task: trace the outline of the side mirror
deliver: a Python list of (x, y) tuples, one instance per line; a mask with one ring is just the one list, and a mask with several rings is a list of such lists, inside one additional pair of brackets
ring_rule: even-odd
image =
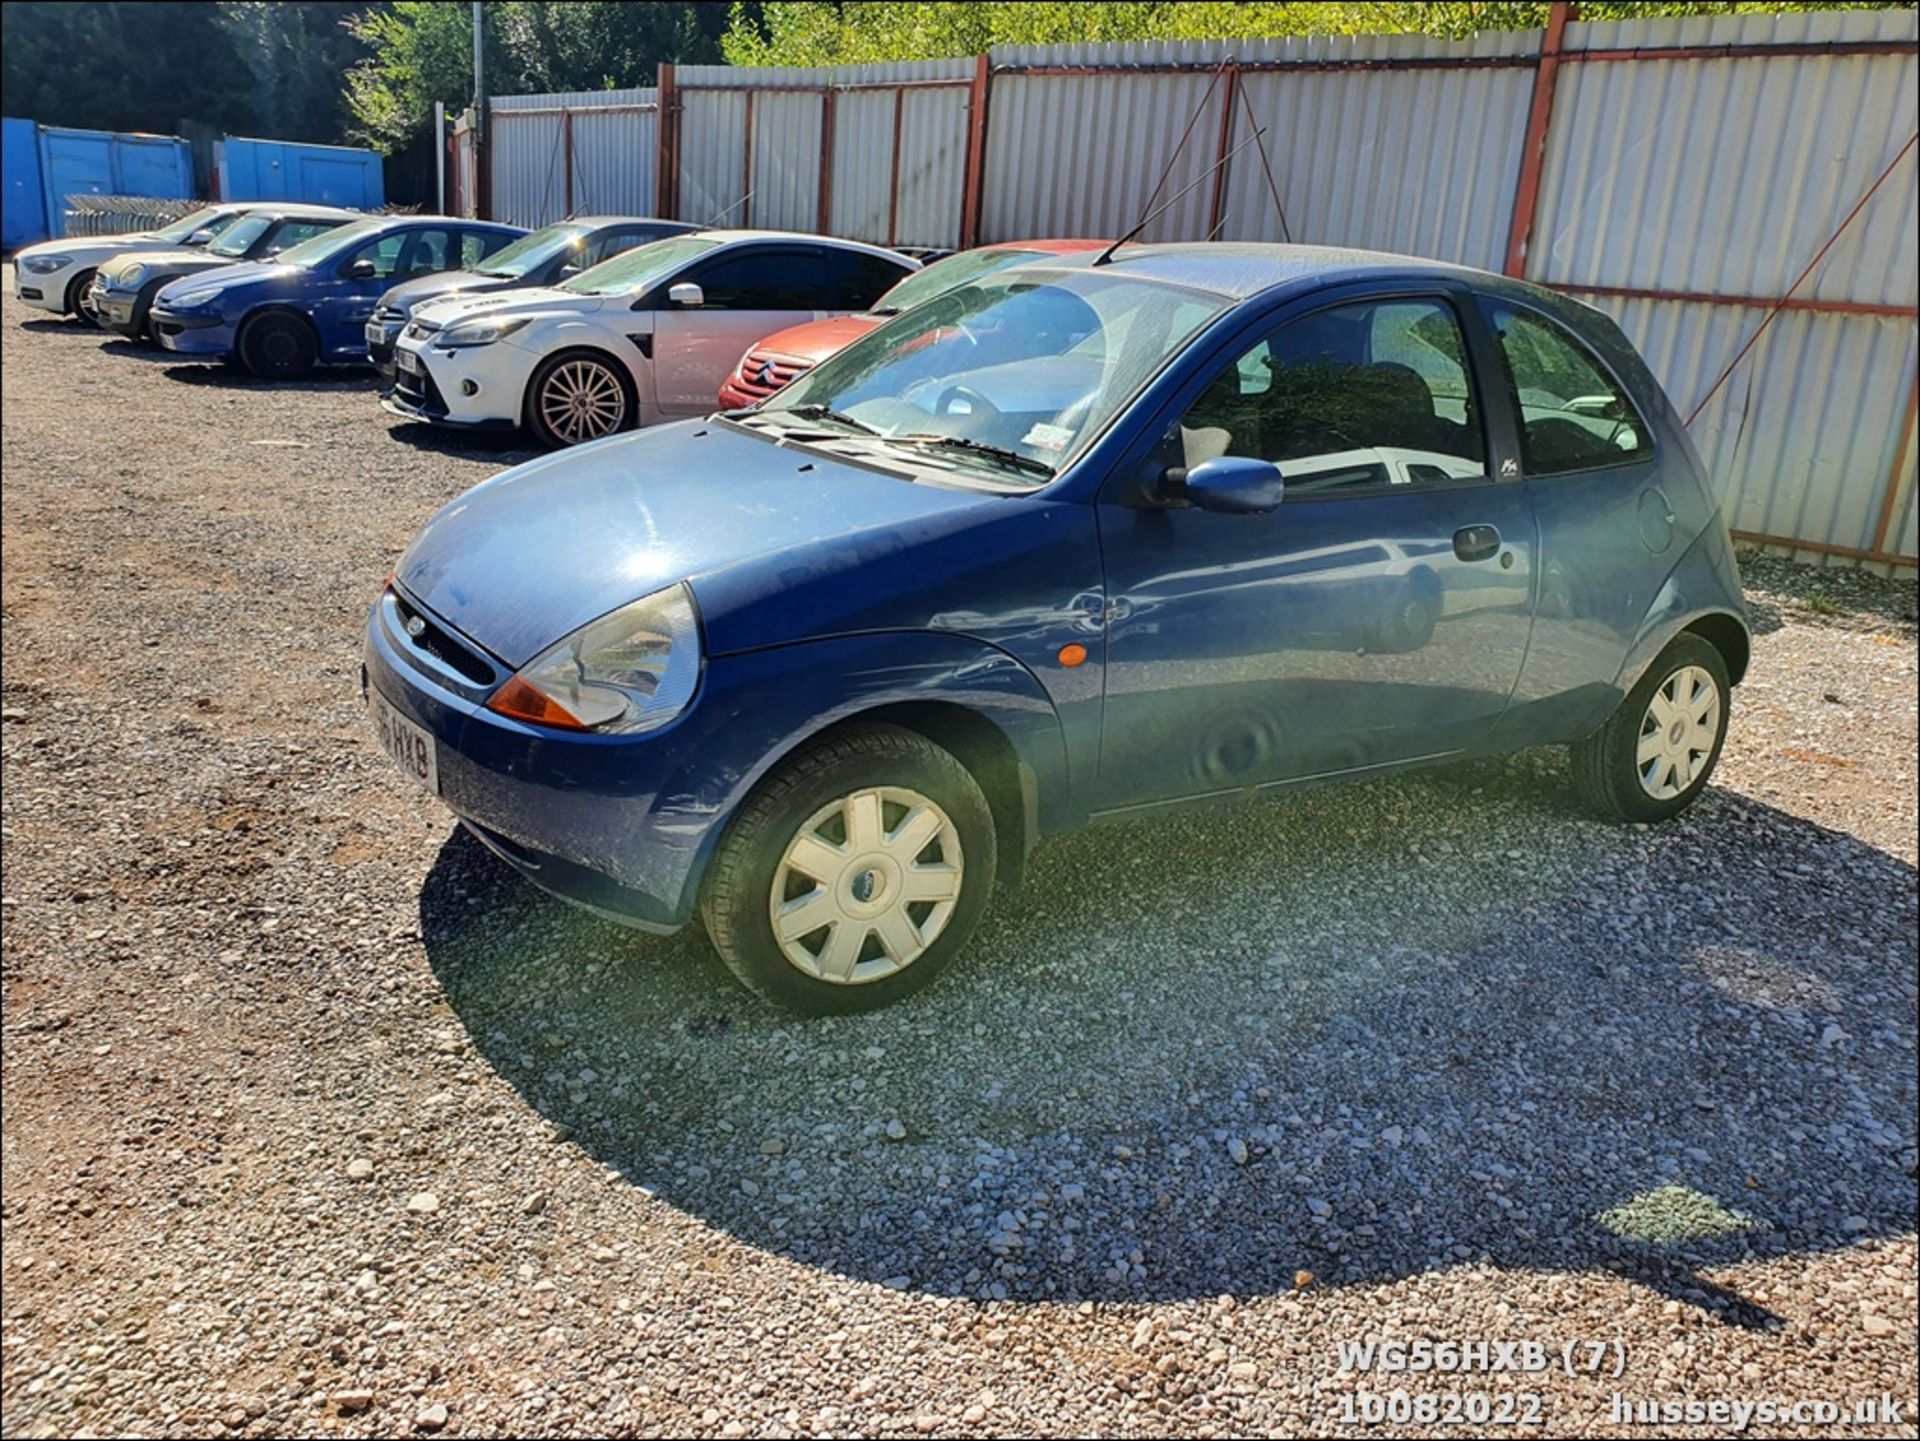
[(204, 246), (210, 243), (215, 237), (215, 232), (209, 228), (203, 227), (191, 233), (186, 242), (188, 246)]
[(355, 279), (373, 279), (377, 273), (377, 268), (372, 260), (362, 258), (354, 261), (347, 265), (342, 273), (346, 278)]
[(704, 293), (701, 286), (692, 282), (679, 282), (670, 287), (668, 293), (669, 303), (677, 307), (690, 308), (698, 308), (704, 305)]
[(556, 279), (561, 280), (568, 279), (581, 273), (582, 268), (579, 264), (570, 261), (562, 264), (556, 275)]
[(1187, 471), (1168, 471), (1171, 492), (1199, 509), (1226, 514), (1263, 514), (1280, 506), (1284, 492), (1284, 480), (1277, 466), (1265, 460), (1227, 455), (1209, 460)]

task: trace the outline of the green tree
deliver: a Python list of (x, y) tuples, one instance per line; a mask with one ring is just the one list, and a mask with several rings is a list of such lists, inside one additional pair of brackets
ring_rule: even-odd
[[(495, 0), (485, 6), (484, 60), (489, 94), (617, 88), (652, 84), (661, 62), (718, 62), (729, 10), (724, 4), (627, 4), (604, 0)], [(353, 22), (353, 32), (367, 48), (367, 57), (348, 72), (346, 97), (356, 133), (386, 150), (397, 149), (429, 123), (435, 100), (457, 110), (472, 100), (472, 7), (432, 0), (398, 0)], [(759, 7), (747, 7), (747, 24)]]
[(204, 3), (37, 3), (33, 0), (9, 0), (0, 7), (0, 77), (6, 113), (51, 125), (171, 133), (185, 121), (226, 128), (242, 128), (249, 117), (245, 68), (216, 5)]
[[(1508, 3), (1504, 0), (1447, 0), (1443, 3), (1401, 3), (1397, 0), (1348, 3), (1238, 3), (1234, 0), (934, 0), (903, 4), (894, 0), (792, 0), (755, 7), (737, 5), (722, 45), (727, 62), (738, 65), (813, 65), (965, 57), (995, 46), (1097, 41), (1266, 38), (1315, 34), (1421, 33), (1460, 38), (1479, 31), (1541, 28), (1548, 21), (1549, 3)], [(1876, 6), (1774, 3), (1667, 3), (1581, 3), (1581, 16), (1591, 20), (1643, 18), (1650, 15), (1715, 14)], [(1902, 0), (1884, 0), (1885, 9)]]
[(341, 77), (364, 56), (366, 50), (349, 23), (368, 9), (367, 0), (312, 0), (291, 4), (273, 0), (230, 0), (217, 6), (250, 81), (245, 96), (248, 134), (275, 139), (330, 142), (345, 138), (350, 121)]

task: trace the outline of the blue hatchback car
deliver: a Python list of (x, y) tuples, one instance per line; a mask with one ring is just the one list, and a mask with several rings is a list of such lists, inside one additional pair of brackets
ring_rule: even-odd
[(1716, 763), (1750, 646), (1731, 540), (1697, 456), (1653, 376), (1609, 318), (1541, 289), (1463, 268), (1345, 250), (1218, 244), (1158, 246), (1034, 262), (978, 278), (902, 314), (757, 407), (612, 438), (505, 471), (446, 506), (409, 547), (368, 622), (363, 683), (385, 748), (492, 849), (539, 886), (620, 921), (662, 931), (700, 914), (724, 960), (754, 990), (802, 1012), (858, 1010), (912, 993), (948, 964), (1042, 834), (1099, 820), (1550, 743), (1571, 745), (1576, 786), (1606, 816), (1656, 822), (1697, 799)]
[(285, 379), (307, 374), (317, 363), (367, 363), (365, 325), (382, 295), (397, 283), (435, 273), (469, 268), (526, 233), (516, 227), (446, 217), (376, 216), (334, 229), (285, 250), (270, 261), (236, 264), (174, 282), (159, 291), (150, 313), (151, 331), (163, 347), (188, 358), (238, 362), (262, 378)]

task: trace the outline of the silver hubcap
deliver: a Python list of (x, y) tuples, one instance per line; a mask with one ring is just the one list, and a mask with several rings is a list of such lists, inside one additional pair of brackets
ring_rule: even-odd
[(1712, 676), (1700, 666), (1687, 666), (1675, 672), (1656, 690), (1642, 723), (1636, 758), (1640, 782), (1647, 795), (1664, 801), (1681, 795), (1693, 785), (1713, 751), (1721, 721), (1720, 695)]
[(789, 963), (813, 978), (836, 984), (864, 984), (894, 975), (921, 957), (947, 926), (961, 892), (964, 864), (957, 828), (939, 806), (910, 788), (876, 787), (860, 790), (821, 808), (798, 829), (776, 869), (770, 896), (770, 917), (775, 938)]
[(619, 381), (606, 367), (588, 360), (572, 360), (561, 365), (546, 379), (539, 401), (542, 418), (553, 433), (569, 445), (611, 434), (623, 423), (627, 398)]

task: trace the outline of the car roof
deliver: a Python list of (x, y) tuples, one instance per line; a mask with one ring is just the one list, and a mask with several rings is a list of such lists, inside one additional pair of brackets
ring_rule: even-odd
[(601, 228), (619, 225), (638, 225), (663, 226), (682, 231), (689, 231), (697, 228), (693, 223), (652, 216), (622, 215), (580, 215), (553, 224), (573, 224), (590, 227)]
[[(1496, 279), (1484, 272), (1418, 257), (1340, 247), (1240, 242), (1210, 242), (1122, 246), (1105, 268), (1115, 273), (1207, 290), (1237, 301), (1284, 286), (1296, 285), (1303, 288), (1352, 280), (1418, 276), (1443, 276), (1480, 281)], [(1058, 263), (1062, 269), (1091, 269), (1097, 256), (1080, 255), (1062, 258)]]
[(749, 241), (788, 241), (822, 245), (882, 256), (905, 264), (910, 267), (917, 265), (912, 259), (886, 247), (842, 238), (811, 233), (774, 230), (742, 229), (701, 229), (700, 234), (723, 245)]
[(243, 205), (249, 214), (261, 214), (278, 218), (335, 218), (350, 219), (377, 218), (349, 208), (320, 205), (273, 202), (248, 202)]
[(1074, 238), (1052, 238), (1048, 239), (1011, 239), (986, 243), (978, 248), (998, 250), (1015, 249), (1055, 255), (1070, 255), (1092, 250), (1103, 250), (1113, 243), (1110, 239)]

